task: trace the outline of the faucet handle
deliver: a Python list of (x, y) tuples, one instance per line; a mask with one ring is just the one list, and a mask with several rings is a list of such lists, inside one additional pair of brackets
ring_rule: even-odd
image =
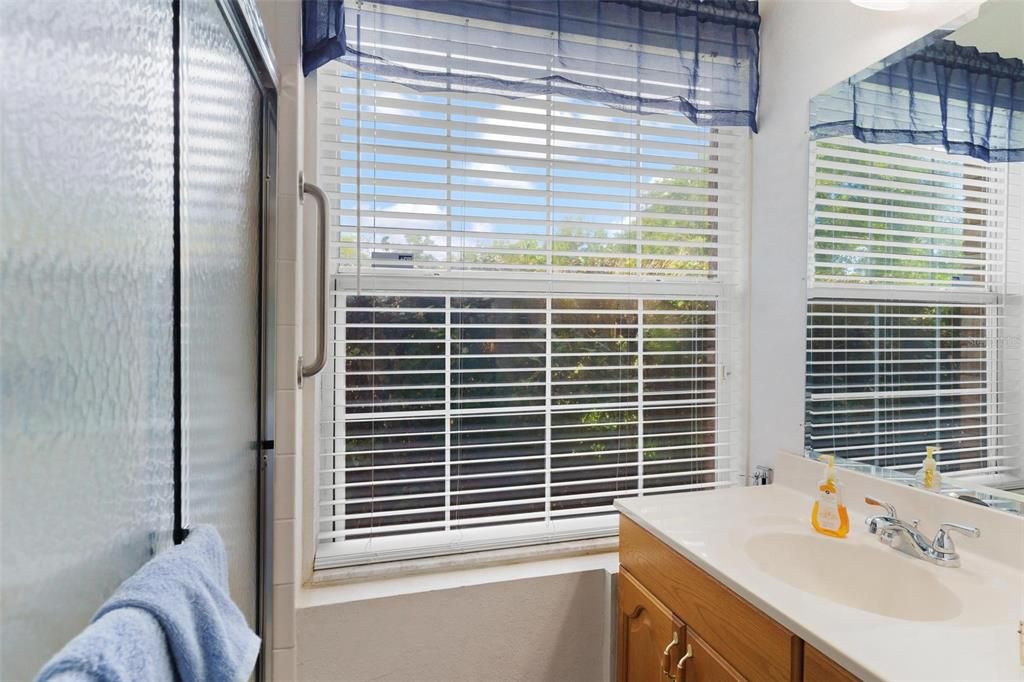
[(892, 504), (882, 501), (877, 500), (871, 497), (865, 497), (864, 502), (869, 505), (876, 506), (884, 508), (887, 516), (891, 518), (898, 518), (896, 510)]
[(957, 531), (967, 536), (976, 538), (980, 536), (981, 532), (978, 528), (954, 523), (941, 523), (932, 544), (934, 549), (942, 553), (950, 554), (955, 552), (955, 547), (949, 531)]

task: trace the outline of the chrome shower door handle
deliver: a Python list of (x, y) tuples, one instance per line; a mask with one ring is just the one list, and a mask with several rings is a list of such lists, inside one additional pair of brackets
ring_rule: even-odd
[(316, 185), (308, 182), (302, 182), (302, 192), (314, 197), (318, 204), (317, 236), (317, 327), (316, 354), (311, 364), (304, 366), (301, 352), (298, 357), (298, 367), (297, 384), (301, 389), (303, 379), (315, 376), (323, 369), (326, 363), (327, 331), (327, 244), (328, 240), (327, 229), (328, 199), (325, 193)]

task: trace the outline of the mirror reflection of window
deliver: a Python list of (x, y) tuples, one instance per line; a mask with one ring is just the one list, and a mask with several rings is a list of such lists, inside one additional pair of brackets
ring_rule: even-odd
[(937, 447), (946, 492), (968, 495), (994, 506), (1023, 511), (1024, 497), (1003, 492), (1024, 487), (1024, 459), (1022, 378), (1024, 191), (1024, 43), (1020, 40), (1024, 3), (989, 0), (975, 18), (954, 31), (938, 31), (826, 90), (811, 101), (805, 444), (810, 454), (833, 453), (852, 466), (877, 467), (878, 474), (912, 483), (928, 447)]
[(1012, 348), (999, 348), (1014, 322), (1007, 304), (1007, 275), (1011, 262), (1006, 220), (1009, 194), (1020, 184), (1003, 165), (992, 166), (939, 150), (907, 145), (868, 145), (846, 137), (815, 143), (812, 167), (812, 219), (808, 265), (812, 283), (808, 302), (807, 445), (858, 461), (915, 472), (928, 445), (939, 446), (943, 473), (980, 475), (1003, 473), (1015, 466), (1009, 397), (999, 379), (1000, 364), (1011, 362)]

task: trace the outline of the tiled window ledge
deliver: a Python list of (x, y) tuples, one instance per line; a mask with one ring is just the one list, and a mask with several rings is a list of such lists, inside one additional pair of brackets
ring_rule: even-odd
[(375, 565), (351, 567), (316, 571), (310, 581), (298, 592), (296, 608), (305, 608), (476, 585), (594, 570), (618, 571), (618, 538), (612, 537), (598, 539), (510, 549)]

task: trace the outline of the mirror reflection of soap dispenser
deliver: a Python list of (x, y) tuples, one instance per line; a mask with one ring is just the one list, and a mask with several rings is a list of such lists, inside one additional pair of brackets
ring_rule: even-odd
[(834, 456), (828, 455), (822, 455), (819, 459), (825, 462), (825, 478), (818, 483), (815, 502), (812, 509), (811, 520), (812, 525), (817, 532), (829, 536), (841, 538), (846, 536), (849, 531), (849, 518), (847, 510), (842, 500), (841, 485), (838, 480), (834, 466)]
[(938, 446), (928, 446), (926, 449), (926, 455), (921, 468), (917, 473), (915, 477), (919, 486), (931, 491), (941, 491), (941, 473), (937, 467), (937, 461), (934, 456), (941, 450)]

